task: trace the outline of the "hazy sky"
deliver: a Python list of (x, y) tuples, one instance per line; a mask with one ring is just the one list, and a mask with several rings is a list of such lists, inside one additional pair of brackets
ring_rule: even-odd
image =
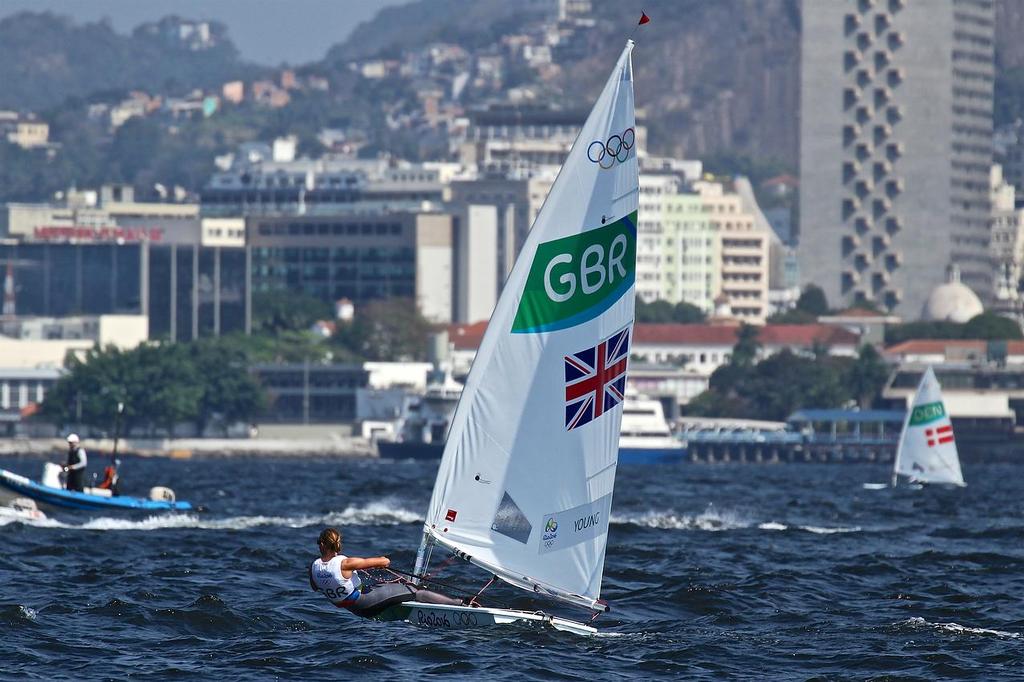
[(118, 32), (127, 33), (140, 23), (170, 14), (191, 18), (219, 20), (229, 26), (229, 35), (247, 60), (273, 65), (286, 61), (293, 64), (316, 60), (322, 57), (330, 46), (345, 39), (357, 24), (372, 17), (381, 7), (404, 3), (410, 0), (174, 0), (170, 3), (165, 0), (0, 0), (0, 18), (25, 10), (53, 12), (70, 16), (79, 22), (94, 21), (108, 17)]

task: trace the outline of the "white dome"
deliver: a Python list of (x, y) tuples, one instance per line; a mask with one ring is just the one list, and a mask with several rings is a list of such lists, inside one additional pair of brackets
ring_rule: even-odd
[(936, 287), (929, 296), (922, 310), (922, 319), (926, 321), (949, 321), (961, 324), (984, 312), (983, 305), (977, 295), (968, 287), (958, 281), (951, 281)]

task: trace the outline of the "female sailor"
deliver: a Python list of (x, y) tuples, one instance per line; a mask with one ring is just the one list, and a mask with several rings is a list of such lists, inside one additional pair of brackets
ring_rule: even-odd
[(370, 585), (362, 581), (357, 571), (378, 568), (387, 568), (391, 561), (385, 557), (360, 558), (341, 555), (341, 533), (333, 528), (326, 528), (319, 534), (318, 543), (321, 556), (312, 562), (309, 571), (309, 580), (312, 590), (323, 593), (336, 607), (347, 609), (359, 616), (373, 618), (390, 606), (409, 601), (438, 604), (465, 605), (463, 600), (456, 599), (403, 582)]

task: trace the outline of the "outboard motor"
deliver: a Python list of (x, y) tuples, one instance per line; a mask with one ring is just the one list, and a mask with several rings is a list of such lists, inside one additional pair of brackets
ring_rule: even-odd
[(154, 501), (171, 502), (175, 502), (176, 497), (174, 491), (168, 487), (160, 486), (155, 486), (150, 489), (149, 498)]
[(60, 475), (63, 469), (60, 465), (52, 462), (46, 462), (43, 466), (43, 472), (41, 480), (41, 484), (48, 487), (57, 488), (63, 488), (64, 486), (60, 479)]

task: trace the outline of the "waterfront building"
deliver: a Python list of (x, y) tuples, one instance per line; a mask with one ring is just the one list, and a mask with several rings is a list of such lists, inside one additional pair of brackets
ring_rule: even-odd
[(265, 215), (336, 215), (342, 213), (360, 213), (422, 210), (439, 207), (445, 198), (445, 185), (458, 169), (457, 164), (393, 162), (383, 159), (357, 159), (345, 157), (297, 158), (286, 152), (287, 144), (279, 140), (273, 146), (261, 143), (244, 144), (234, 156), (229, 169), (215, 173), (201, 192), (200, 198), (203, 216), (230, 217)]
[(26, 240), (0, 240), (0, 262), (9, 264), (14, 286), (14, 306), (19, 316), (62, 317), (84, 315), (127, 314), (148, 316), (150, 337), (187, 340), (245, 329), (246, 316), (246, 250), (237, 248), (205, 247), (192, 243), (151, 243), (133, 232), (123, 235), (96, 233), (86, 244), (64, 239), (56, 241)]
[(916, 3), (905, 0), (804, 0), (802, 6), (801, 85), (800, 269), (803, 281), (821, 286), (832, 305), (851, 305), (859, 300), (872, 301), (904, 317), (915, 317), (952, 262), (959, 265), (964, 282), (984, 300), (991, 300), (993, 276), (989, 246), (989, 171), (992, 159), (993, 49), (995, 11), (991, 0), (937, 0)]
[[(715, 370), (730, 361), (740, 324), (662, 324), (636, 323), (630, 350), (631, 362), (640, 362), (645, 369), (634, 376), (630, 369), (629, 387), (647, 390), (657, 389), (656, 394), (661, 397), (671, 393), (683, 404), (707, 388), (709, 379)], [(768, 325), (759, 328), (758, 339), (761, 347), (758, 358), (768, 357), (784, 349), (797, 353), (808, 354), (824, 347), (829, 354), (842, 357), (856, 357), (860, 343), (859, 336), (845, 327), (820, 324)], [(448, 333), (451, 349), (449, 356), (454, 377), (467, 375), (486, 328), (486, 320), (470, 324), (454, 324), (449, 326)], [(669, 371), (674, 367), (680, 371)]]
[[(1006, 353), (1007, 348), (989, 346), (982, 356), (975, 356), (967, 361), (959, 360), (949, 363), (903, 361), (892, 373), (882, 391), (882, 398), (901, 408), (909, 410), (922, 375), (931, 366), (941, 386), (945, 407), (952, 421), (958, 444), (962, 447), (966, 442), (975, 445), (1008, 441), (1013, 438), (1015, 425), (1024, 421), (1024, 371), (1018, 361), (1001, 367), (999, 362), (993, 362), (994, 354)], [(952, 350), (954, 358), (971, 346), (964, 344), (947, 345), (944, 352), (947, 358)], [(900, 354), (906, 355), (913, 346), (926, 342), (910, 341), (901, 345)], [(1012, 354), (1021, 357), (1020, 342), (1008, 342), (1016, 344)], [(996, 452), (980, 449), (981, 456), (992, 456)]]
[(367, 386), (369, 372), (360, 364), (283, 363), (279, 364), (257, 364), (250, 367), (250, 372), (258, 379), (268, 396), (268, 405), (260, 419), (273, 423), (333, 423), (354, 421), (357, 413), (357, 392)]
[(640, 175), (640, 211), (638, 227), (636, 287), (638, 296), (645, 301), (664, 300), (672, 303), (687, 302), (710, 314), (714, 311), (716, 298), (722, 297), (736, 319), (762, 325), (768, 315), (769, 253), (774, 235), (767, 221), (756, 221), (757, 207), (737, 193), (726, 190), (722, 183), (702, 180), (686, 185), (677, 174), (648, 174)]
[(721, 183), (702, 181), (692, 185), (701, 197), (711, 230), (718, 236), (720, 260), (719, 281), (719, 293), (725, 297), (732, 315), (739, 320), (754, 324), (763, 324), (768, 314), (769, 266), (771, 240), (774, 236), (770, 228), (758, 225), (739, 194), (726, 191)]
[(984, 309), (981, 301), (977, 295), (961, 281), (959, 269), (956, 265), (951, 265), (948, 270), (948, 278), (947, 282), (936, 287), (929, 295), (920, 313), (920, 319), (927, 321), (946, 321), (962, 324), (967, 322), (974, 317), (983, 313)]
[(709, 208), (701, 194), (681, 191), (681, 180), (675, 175), (642, 174), (640, 178), (640, 209), (638, 233), (636, 287), (637, 295), (644, 301), (664, 300), (672, 303), (687, 302), (700, 308), (706, 313), (712, 312), (715, 298), (720, 291), (721, 239), (713, 228), (709, 215)]
[(302, 292), (325, 301), (349, 298), (356, 306), (374, 299), (404, 297), (415, 299), (422, 314), (430, 320), (447, 323), (452, 320), (453, 240), (453, 216), (445, 213), (378, 213), (365, 215), (349, 214), (330, 216), (254, 216), (247, 220), (249, 269), (253, 292), (281, 290)]
[(504, 273), (500, 276), (498, 258), (499, 215), (496, 205), (468, 205), (453, 218), (453, 289), (455, 294), (453, 322), (469, 322), (488, 319), (496, 304), (501, 285), (505, 278)]
[(897, 316), (860, 308), (851, 308), (846, 310), (819, 317), (817, 321), (821, 324), (831, 325), (844, 328), (858, 335), (862, 344), (870, 344), (878, 346), (884, 343), (885, 331), (888, 326), (899, 324), (902, 320)]
[(57, 201), (45, 203), (7, 203), (0, 212), (0, 236), (34, 241), (86, 243), (111, 241), (124, 243), (142, 241), (165, 243), (199, 243), (199, 205), (192, 203), (160, 202), (135, 202), (133, 187), (125, 185), (104, 185), (98, 190), (69, 190)]
[(1004, 179), (1002, 165), (996, 164), (991, 168), (990, 181), (990, 196), (992, 209), (991, 224), (991, 252), (995, 267), (993, 286), (995, 309), (1020, 321), (1022, 315), (1021, 282), (1024, 277), (1024, 209), (1016, 208), (1015, 187)]

